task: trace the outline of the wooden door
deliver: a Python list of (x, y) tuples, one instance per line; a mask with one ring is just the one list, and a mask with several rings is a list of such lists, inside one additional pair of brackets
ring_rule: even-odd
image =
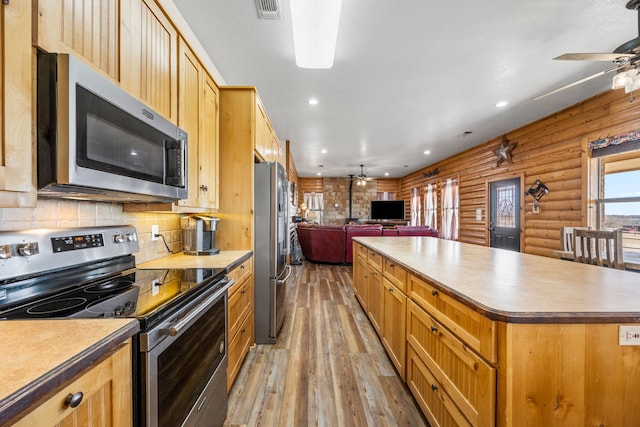
[(200, 195), (201, 199), (200, 206), (204, 208), (214, 209), (218, 209), (218, 195), (219, 187), (218, 172), (219, 168), (218, 159), (219, 144), (218, 140), (219, 118), (218, 101), (219, 93), (218, 88), (213, 79), (205, 73), (204, 75), (202, 105), (200, 116), (201, 129), (199, 145), (199, 154), (198, 165), (201, 184)]
[(120, 20), (121, 43), (120, 41), (121, 86), (129, 93), (137, 97), (157, 112), (173, 122), (177, 122), (177, 82), (178, 34), (176, 29), (154, 0), (120, 0), (121, 9)]
[(378, 335), (382, 335), (382, 329), (384, 310), (383, 303), (384, 305), (384, 290), (382, 282), (382, 276), (380, 272), (375, 270), (373, 267), (369, 266), (368, 271), (368, 303), (367, 307), (368, 311), (368, 315), (375, 330), (377, 331)]
[(507, 179), (509, 180), (498, 181), (490, 183), (490, 247), (506, 249), (520, 252), (520, 206), (521, 190), (519, 178)]
[(384, 303), (383, 326), (382, 342), (392, 362), (396, 368), (401, 378), (405, 380), (406, 340), (406, 321), (407, 299), (403, 292), (397, 288), (387, 279), (383, 277), (384, 291)]
[(200, 120), (199, 120), (202, 74), (203, 70), (194, 54), (181, 38), (179, 45), (179, 105), (178, 126), (188, 132), (188, 198), (177, 201), (180, 206), (198, 207), (199, 203), (200, 186), (198, 161)]
[(0, 207), (33, 207), (36, 203), (36, 192), (32, 172), (33, 168), (32, 147), (32, 75), (31, 63), (32, 59), (31, 34), (31, 1), (12, 1), (7, 4), (0, 4), (0, 19), (0, 92), (4, 101), (0, 103)]

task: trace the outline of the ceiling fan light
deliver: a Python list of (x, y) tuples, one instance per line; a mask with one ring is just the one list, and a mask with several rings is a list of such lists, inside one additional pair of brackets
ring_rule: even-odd
[(291, 0), (290, 4), (291, 8), (294, 45), (297, 66), (301, 68), (327, 69), (333, 66), (340, 17), (340, 13), (342, 0)]
[(637, 76), (637, 70), (634, 68), (622, 71), (615, 74), (613, 78), (612, 85), (612, 89), (616, 89), (625, 88), (628, 86), (632, 85)]

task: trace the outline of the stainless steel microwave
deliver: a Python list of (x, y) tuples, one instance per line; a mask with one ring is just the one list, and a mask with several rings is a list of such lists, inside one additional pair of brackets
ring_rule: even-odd
[(37, 63), (37, 175), (39, 196), (119, 202), (168, 202), (187, 198), (187, 133), (124, 91), (109, 79), (71, 55), (39, 52)]

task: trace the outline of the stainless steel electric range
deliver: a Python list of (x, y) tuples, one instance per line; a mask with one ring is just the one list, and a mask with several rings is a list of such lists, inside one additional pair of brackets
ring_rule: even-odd
[(227, 290), (232, 284), (224, 269), (162, 269), (148, 270), (136, 269), (133, 253), (139, 250), (138, 234), (133, 226), (111, 226), (68, 229), (46, 229), (22, 231), (0, 232), (0, 320), (56, 318), (103, 318), (126, 317), (137, 318), (141, 324), (141, 331), (134, 339), (133, 364), (134, 400), (134, 425), (160, 426), (223, 425), (227, 409), (226, 377), (227, 359)]

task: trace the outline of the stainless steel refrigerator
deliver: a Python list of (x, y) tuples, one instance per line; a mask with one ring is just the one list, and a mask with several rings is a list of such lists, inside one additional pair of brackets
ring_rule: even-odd
[(254, 178), (254, 257), (255, 339), (257, 344), (270, 344), (275, 343), (285, 318), (285, 295), (286, 281), (291, 273), (290, 266), (286, 265), (288, 233), (288, 184), (285, 170), (283, 166), (276, 162), (255, 163)]

